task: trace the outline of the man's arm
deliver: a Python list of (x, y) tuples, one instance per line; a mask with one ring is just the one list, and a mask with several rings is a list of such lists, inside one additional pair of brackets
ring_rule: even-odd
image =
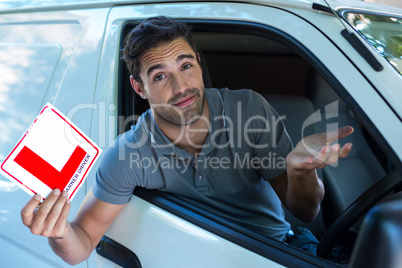
[(56, 254), (60, 256), (66, 262), (73, 265), (81, 262), (87, 259), (115, 218), (124, 206), (111, 204), (102, 201), (96, 198), (93, 194), (92, 189), (87, 194), (77, 215), (71, 223), (67, 221), (68, 214), (71, 206), (65, 191), (61, 193), (57, 188), (43, 202), (35, 212), (35, 210), (39, 203), (41, 197), (37, 194), (27, 203), (21, 211), (22, 222), (29, 228), (33, 234), (48, 237), (49, 243)]
[(290, 173), (284, 173), (277, 177), (270, 180), (271, 185), (286, 208), (297, 218), (305, 222), (310, 222), (315, 219), (320, 209), (320, 204), (324, 196), (324, 189), (321, 180), (316, 175), (315, 169), (312, 173), (308, 172), (301, 174), (287, 175)]
[(292, 151), (288, 155), (286, 159), (288, 172), (270, 180), (271, 185), (283, 203), (294, 216), (305, 222), (310, 222), (316, 217), (320, 209), (320, 204), (324, 196), (324, 188), (322, 182), (317, 176), (316, 170), (335, 163), (340, 158), (345, 158), (349, 153), (353, 145), (348, 143), (341, 147), (338, 143), (330, 145), (332, 143), (353, 133), (353, 127), (344, 127), (335, 131), (326, 133), (315, 134), (302, 139)]

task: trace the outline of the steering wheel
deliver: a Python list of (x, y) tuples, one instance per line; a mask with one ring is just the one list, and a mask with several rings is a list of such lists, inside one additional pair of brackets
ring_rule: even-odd
[(338, 239), (343, 236), (354, 223), (387, 194), (399, 185), (402, 181), (401, 177), (397, 171), (393, 170), (387, 174), (381, 179), (374, 184), (347, 208), (331, 225), (320, 240), (317, 250), (317, 255), (324, 258), (327, 258)]

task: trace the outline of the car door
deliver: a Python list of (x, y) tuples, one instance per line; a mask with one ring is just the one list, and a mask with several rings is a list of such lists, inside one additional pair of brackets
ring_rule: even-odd
[[(124, 131), (135, 119), (135, 103), (126, 100), (134, 98), (124, 74), (124, 66), (120, 59), (119, 51), (126, 28), (136, 25), (138, 21), (153, 15), (164, 15), (183, 19), (193, 25), (195, 30), (203, 34), (212, 32), (219, 33), (249, 34), (274, 40), (295, 51), (321, 74), (353, 111), (365, 118), (366, 127), (375, 133), (378, 141), (389, 149), (395, 160), (400, 156), (399, 141), (391, 134), (378, 115), (384, 116), (401, 132), (400, 120), (375, 89), (364, 73), (370, 66), (340, 34), (344, 27), (335, 16), (314, 10), (310, 3), (304, 2), (296, 4), (291, 5), (269, 6), (240, 3), (206, 3), (152, 4), (114, 7), (109, 14), (104, 41), (97, 86), (96, 103), (106, 103), (105, 113), (94, 119), (107, 118), (105, 141), (111, 142), (116, 134)], [(187, 203), (179, 198), (163, 193), (141, 189), (136, 189), (132, 198), (105, 235), (105, 239), (98, 247), (98, 267), (117, 267), (127, 262), (127, 267), (306, 267), (330, 267), (334, 264), (324, 259), (306, 254), (277, 241), (261, 236)], [(101, 133), (100, 124), (92, 123), (92, 132)], [(299, 71), (294, 66), (285, 69), (290, 75)], [(324, 124), (324, 130), (334, 126)], [(118, 73), (109, 71), (119, 69)], [(378, 61), (385, 63), (379, 56)], [(268, 87), (270, 81), (266, 81)]]

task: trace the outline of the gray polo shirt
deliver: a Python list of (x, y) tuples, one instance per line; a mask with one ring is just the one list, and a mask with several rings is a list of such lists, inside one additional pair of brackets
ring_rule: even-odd
[(285, 158), (293, 147), (282, 122), (274, 110), (261, 95), (250, 90), (206, 89), (205, 93), (210, 111), (210, 130), (200, 153), (197, 157), (178, 147), (164, 135), (155, 123), (150, 109), (144, 113), (132, 129), (118, 137), (114, 143), (104, 152), (97, 174), (94, 189), (95, 196), (103, 201), (115, 204), (123, 204), (129, 201), (136, 186), (164, 191), (182, 196), (193, 203), (254, 230), (282, 241), (290, 229), (290, 225), (284, 219), (284, 213), (279, 199), (268, 181), (286, 171)]

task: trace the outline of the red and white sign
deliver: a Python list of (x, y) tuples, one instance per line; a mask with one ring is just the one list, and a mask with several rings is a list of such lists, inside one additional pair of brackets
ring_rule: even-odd
[(48, 102), (27, 131), (1, 165), (0, 172), (32, 196), (37, 193), (46, 198), (50, 192), (56, 188), (67, 191), (70, 201), (82, 185), (88, 173), (102, 151), (97, 145), (93, 142), (59, 111)]

